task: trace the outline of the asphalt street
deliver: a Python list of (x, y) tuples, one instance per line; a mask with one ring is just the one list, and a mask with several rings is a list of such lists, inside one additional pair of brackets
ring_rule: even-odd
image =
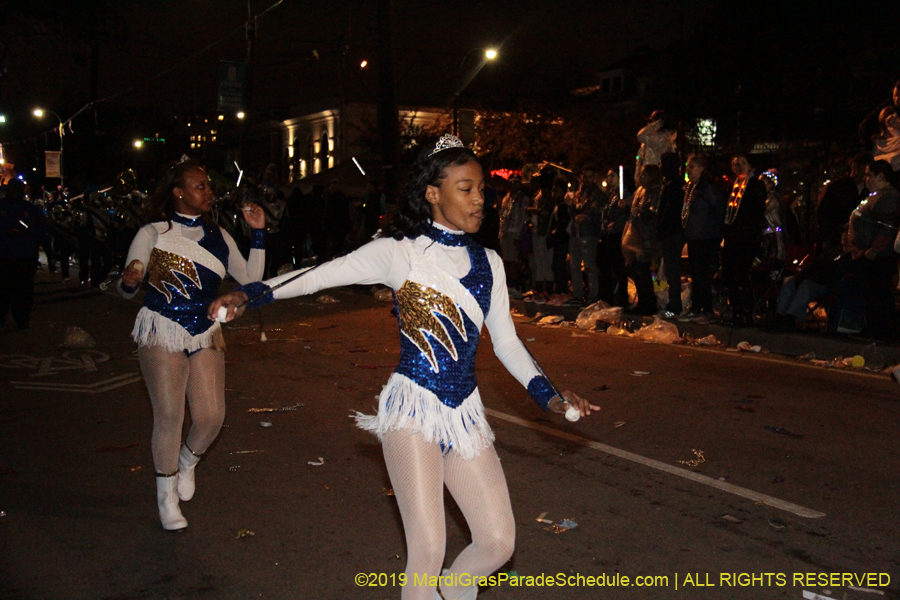
[[(0, 598), (21, 600), (92, 599), (398, 599), (406, 555), (400, 520), (377, 440), (354, 426), (351, 412), (373, 413), (377, 394), (399, 358), (395, 317), (365, 289), (328, 291), (335, 304), (308, 297), (278, 303), (227, 325), (226, 425), (197, 470), (197, 495), (182, 507), (190, 526), (183, 534), (163, 532), (157, 518), (150, 448), (151, 410), (129, 333), (139, 305), (113, 295), (41, 281), (31, 330), (0, 332)], [(900, 421), (900, 389), (887, 375), (865, 371), (826, 369), (788, 358), (682, 345), (658, 345), (565, 327), (540, 327), (518, 316), (518, 332), (555, 383), (600, 403), (603, 411), (573, 424), (540, 410), (493, 356), (487, 335), (478, 351), (477, 376), (508, 482), (517, 523), (517, 550), (498, 581), (482, 590), (482, 598), (869, 599), (900, 597), (900, 557), (897, 425)], [(448, 562), (469, 542), (465, 521), (448, 496)], [(98, 342), (88, 351), (61, 348), (67, 326), (80, 326)], [(563, 518), (578, 524), (570, 530), (552, 527)]]

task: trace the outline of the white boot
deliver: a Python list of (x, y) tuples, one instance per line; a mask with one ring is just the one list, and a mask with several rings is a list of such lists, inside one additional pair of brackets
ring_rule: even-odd
[[(476, 600), (478, 589), (479, 589), (477, 585), (472, 585), (471, 587), (463, 588), (465, 591), (459, 596), (453, 600)], [(441, 595), (436, 598), (449, 598), (448, 594), (458, 593), (456, 589), (446, 591), (446, 594), (442, 591)], [(443, 569), (442, 574), (446, 576), (449, 572), (449, 569)]]
[(156, 478), (157, 490), (157, 499), (161, 523), (164, 530), (171, 531), (178, 531), (186, 528), (188, 524), (181, 512), (179, 506), (179, 499), (176, 491), (177, 483), (177, 474), (168, 476), (157, 474)]
[(195, 468), (201, 457), (194, 454), (185, 443), (181, 448), (179, 456), (179, 465), (177, 491), (179, 499), (184, 502), (191, 500), (195, 491)]

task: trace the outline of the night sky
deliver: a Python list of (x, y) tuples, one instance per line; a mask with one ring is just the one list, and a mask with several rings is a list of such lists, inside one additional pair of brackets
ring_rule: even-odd
[[(570, 90), (594, 83), (597, 72), (643, 52), (651, 57), (656, 69), (653, 89), (646, 100), (688, 119), (715, 113), (724, 119), (741, 111), (743, 120), (767, 138), (813, 138), (844, 145), (854, 142), (859, 119), (890, 95), (890, 88), (900, 75), (900, 43), (893, 24), (900, 23), (900, 2), (869, 3), (811, 2), (726, 4), (703, 0), (661, 1), (422, 1), (395, 0), (395, 70), (398, 102), (402, 105), (448, 106), (462, 59), (470, 49), (497, 46), (501, 59), (486, 66), (467, 87), (462, 99), (467, 105), (516, 111), (525, 101), (550, 106), (571, 102)], [(18, 143), (53, 131), (29, 114), (39, 104), (68, 118), (94, 99), (101, 100), (95, 113), (85, 112), (73, 121), (74, 132), (93, 128), (149, 134), (155, 123), (174, 115), (215, 113), (219, 60), (243, 60), (248, 52), (243, 30), (249, 4), (234, 0), (149, 0), (38, 1), (5, 3), (0, 20), (0, 111), (8, 121), (0, 127), (0, 142), (12, 152)], [(252, 56), (252, 99), (249, 112), (253, 118), (283, 120), (292, 107), (335, 101), (339, 93), (341, 48), (345, 49), (343, 76), (347, 101), (375, 102), (377, 21), (373, 2), (354, 0), (309, 1), (285, 0), (270, 10), (276, 0), (250, 0), (252, 12), (261, 16)], [(96, 91), (92, 93), (92, 56), (96, 57)], [(358, 67), (362, 59), (370, 61), (366, 70)]]
[[(247, 48), (242, 29), (248, 13), (246, 2), (136, 0), (129, 2), (30, 2), (2, 21), (4, 74), (0, 80), (0, 101), (5, 111), (26, 110), (39, 103), (61, 107), (57, 112), (71, 114), (90, 98), (91, 44), (99, 44), (98, 98), (117, 95), (111, 103), (179, 111), (214, 111), (219, 60), (244, 60)], [(462, 0), (455, 2), (396, 2), (396, 73), (399, 101), (408, 104), (445, 105), (452, 92), (461, 57), (474, 47), (497, 46), (501, 57), (471, 83), (468, 94), (509, 97), (524, 94), (563, 93), (580, 84), (587, 73), (626, 56), (638, 46), (660, 47), (681, 35), (681, 30), (657, 15), (704, 11), (710, 2), (683, 2), (677, 9), (659, 0), (644, 2), (480, 2)], [(371, 101), (375, 98), (375, 67), (376, 21), (372, 2), (286, 0), (259, 20), (259, 33), (253, 49), (253, 108), (260, 111), (280, 110), (338, 95), (339, 48), (346, 45), (345, 74), (349, 98)], [(253, 13), (260, 13), (275, 2), (252, 1)], [(361, 59), (370, 61), (367, 70), (357, 68)], [(218, 45), (195, 57), (212, 43)]]

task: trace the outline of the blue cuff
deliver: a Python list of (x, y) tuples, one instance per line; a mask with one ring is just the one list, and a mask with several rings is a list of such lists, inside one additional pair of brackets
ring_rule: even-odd
[(125, 285), (126, 284), (122, 283), (121, 286), (122, 291), (127, 294), (132, 294), (136, 293), (139, 289), (141, 285), (140, 283), (133, 287)]
[(527, 387), (527, 391), (542, 409), (546, 411), (549, 410), (548, 404), (550, 400), (558, 394), (544, 376), (538, 375), (531, 379)]
[(237, 290), (245, 293), (250, 301), (247, 306), (250, 308), (258, 308), (275, 302), (273, 294), (267, 293), (272, 288), (262, 282), (254, 282), (237, 288)]
[(250, 229), (250, 245), (251, 249), (265, 249), (266, 231), (265, 229)]

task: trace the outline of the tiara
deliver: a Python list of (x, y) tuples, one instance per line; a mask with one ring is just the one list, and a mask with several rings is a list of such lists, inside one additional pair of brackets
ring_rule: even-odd
[(181, 158), (177, 161), (171, 164), (169, 168), (170, 171), (174, 170), (177, 167), (183, 163), (188, 161), (192, 159), (186, 154), (182, 154)]
[(440, 138), (433, 149), (428, 153), (427, 157), (430, 157), (444, 150), (452, 148), (464, 148), (464, 145), (458, 137), (450, 134), (443, 134)]

